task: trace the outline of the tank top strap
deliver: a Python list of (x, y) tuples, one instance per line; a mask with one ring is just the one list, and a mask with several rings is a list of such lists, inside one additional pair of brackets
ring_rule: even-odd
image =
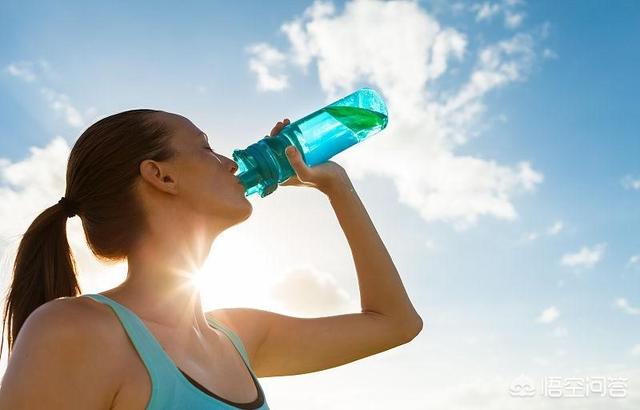
[(154, 390), (165, 382), (169, 375), (173, 374), (175, 371), (173, 364), (160, 344), (138, 316), (129, 309), (112, 299), (100, 294), (86, 294), (81, 296), (86, 296), (96, 301), (110, 306), (118, 318), (148, 371), (152, 382), (152, 386)]
[(231, 340), (235, 347), (241, 355), (247, 366), (253, 374), (253, 370), (250, 363), (248, 355), (244, 346), (239, 336), (229, 328), (213, 317), (209, 312), (205, 314), (207, 320), (213, 327), (222, 331)]
[[(182, 374), (155, 337), (138, 316), (125, 306), (104, 295), (98, 294), (83, 294), (95, 301), (110, 306), (118, 318), (142, 361), (148, 371), (151, 381), (151, 395), (145, 410), (156, 410), (168, 408), (204, 408), (204, 402), (210, 408), (229, 408), (229, 406), (216, 399), (214, 405), (211, 404), (213, 399), (208, 395), (204, 395), (188, 380)], [(207, 322), (213, 327), (223, 332), (232, 342), (244, 361), (247, 367), (254, 377), (258, 388), (262, 393), (262, 389), (250, 365), (247, 353), (239, 337), (232, 331), (207, 314)], [(266, 401), (259, 409), (269, 409)]]

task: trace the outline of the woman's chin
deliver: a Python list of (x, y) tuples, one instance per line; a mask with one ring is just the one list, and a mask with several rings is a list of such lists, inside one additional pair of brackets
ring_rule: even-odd
[(250, 201), (245, 197), (245, 201), (247, 205), (245, 215), (246, 215), (242, 221), (246, 220), (247, 219), (251, 216), (253, 211), (253, 207)]
[(241, 204), (236, 207), (233, 212), (234, 218), (237, 222), (235, 223), (240, 223), (246, 220), (251, 216), (253, 211), (253, 207), (250, 201), (245, 197), (244, 197)]

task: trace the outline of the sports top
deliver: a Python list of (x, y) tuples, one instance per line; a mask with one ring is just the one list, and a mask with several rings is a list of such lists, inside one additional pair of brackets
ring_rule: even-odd
[(151, 394), (146, 410), (170, 409), (201, 410), (223, 410), (238, 409), (269, 410), (262, 388), (250, 365), (247, 353), (239, 337), (232, 331), (207, 314), (207, 321), (212, 327), (221, 331), (229, 338), (242, 357), (245, 364), (250, 373), (259, 395), (254, 401), (246, 403), (239, 403), (228, 400), (213, 393), (200, 384), (183, 371), (177, 367), (141, 319), (127, 307), (102, 294), (87, 294), (81, 296), (87, 296), (98, 302), (109, 305), (117, 316), (148, 371), (151, 381)]

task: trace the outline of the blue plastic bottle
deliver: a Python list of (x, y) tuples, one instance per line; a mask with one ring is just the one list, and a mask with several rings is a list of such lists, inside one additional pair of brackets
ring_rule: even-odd
[(279, 184), (295, 174), (285, 154), (286, 146), (295, 145), (309, 167), (325, 162), (338, 153), (380, 131), (386, 127), (388, 120), (386, 105), (378, 93), (370, 88), (362, 88), (343, 98), (284, 127), (279, 134), (273, 137), (267, 136), (243, 150), (234, 150), (232, 156), (240, 168), (235, 172), (245, 189), (245, 197), (257, 193), (263, 198), (274, 191)]

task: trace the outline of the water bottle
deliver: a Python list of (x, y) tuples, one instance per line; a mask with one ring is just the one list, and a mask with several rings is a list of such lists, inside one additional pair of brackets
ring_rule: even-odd
[(381, 96), (371, 88), (362, 88), (286, 126), (274, 137), (267, 136), (243, 149), (235, 149), (231, 155), (239, 167), (236, 174), (245, 189), (245, 197), (257, 193), (263, 198), (274, 191), (279, 184), (295, 174), (285, 154), (285, 149), (291, 145), (295, 145), (307, 165), (312, 166), (325, 162), (335, 155), (385, 128), (388, 121), (387, 108)]

